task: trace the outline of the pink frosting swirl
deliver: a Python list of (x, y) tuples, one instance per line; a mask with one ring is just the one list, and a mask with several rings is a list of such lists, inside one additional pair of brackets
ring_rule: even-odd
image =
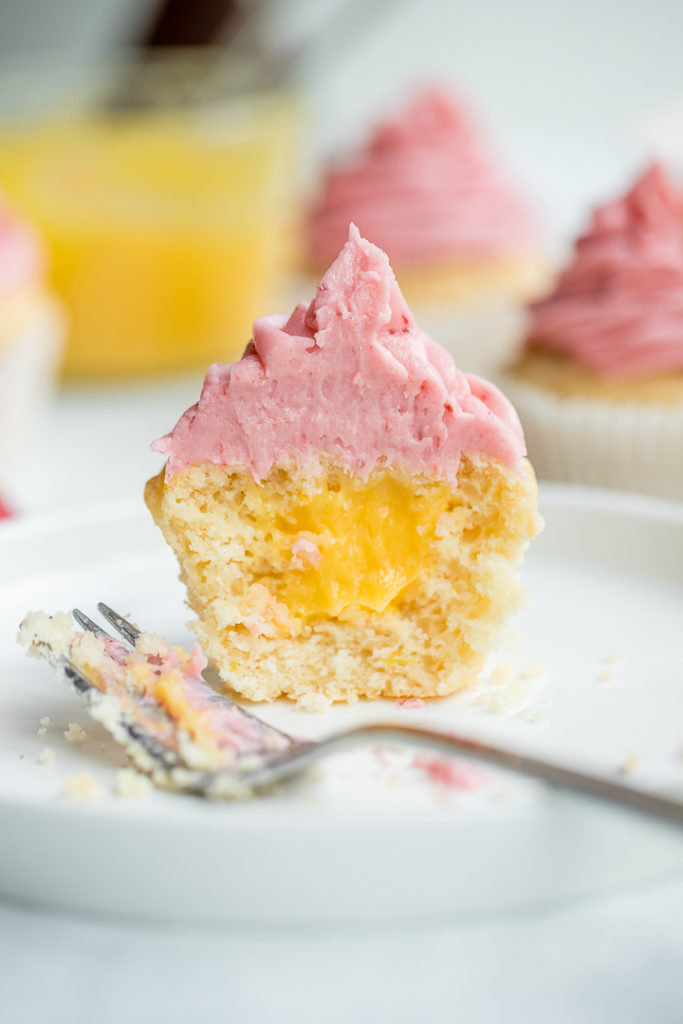
[(27, 285), (35, 283), (41, 279), (44, 267), (44, 256), (42, 247), (38, 237), (28, 224), (21, 219), (0, 199), (0, 295), (6, 295)]
[(553, 294), (532, 306), (528, 337), (534, 346), (564, 353), (588, 368), (617, 378), (683, 368), (683, 238), (681, 198), (660, 165), (653, 164), (624, 197), (595, 209), (588, 231), (576, 241), (573, 260), (560, 277)]
[(330, 170), (324, 182), (322, 193), (310, 212), (307, 227), (308, 256), (313, 265), (324, 266), (332, 260), (345, 241), (351, 220), (358, 225), (361, 232), (387, 251), (393, 263), (402, 268), (447, 260), (488, 256), (533, 243), (537, 231), (531, 213), (520, 197), (507, 185), (479, 139), (477, 131), (463, 107), (436, 89), (425, 92), (395, 119), (379, 126), (366, 148), (346, 164)]
[(459, 372), (449, 354), (419, 330), (400, 292), (385, 253), (364, 239), (352, 224), (347, 244), (321, 281), (312, 303), (298, 305), (290, 317), (270, 316), (255, 321), (253, 338), (240, 361), (232, 365), (214, 364), (207, 373), (200, 400), (183, 415), (172, 432), (152, 446), (167, 455), (166, 478), (191, 465), (207, 463), (248, 467), (256, 481), (263, 479), (271, 467), (294, 459), (302, 468), (326, 454), (365, 479), (378, 463), (399, 464), (455, 481), (462, 452), (490, 455), (515, 468), (525, 451), (521, 425), (511, 405), (496, 388), (479, 378)]

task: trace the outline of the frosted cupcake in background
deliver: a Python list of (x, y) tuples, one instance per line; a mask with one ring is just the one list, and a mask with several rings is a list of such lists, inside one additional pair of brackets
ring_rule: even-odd
[(60, 310), (45, 286), (45, 262), (42, 244), (32, 228), (0, 199), (0, 493), (13, 490), (27, 453), (37, 436), (48, 400), (55, 384), (63, 338), (63, 322)]
[(520, 305), (537, 295), (549, 281), (533, 213), (488, 152), (466, 108), (438, 89), (430, 89), (419, 96), (394, 118), (379, 125), (363, 150), (330, 168), (307, 218), (306, 233), (308, 266), (316, 273), (332, 261), (346, 240), (351, 220), (389, 255), (402, 290), (423, 329), (451, 352), (457, 364), (467, 371), (490, 373), (508, 360), (524, 319)]
[(523, 420), (530, 456), (540, 476), (627, 489), (683, 500), (683, 237), (681, 198), (662, 167), (654, 163), (622, 198), (595, 209), (587, 231), (577, 240), (571, 261), (559, 278), (551, 295), (530, 306), (526, 345), (521, 355), (504, 377), (504, 386)]

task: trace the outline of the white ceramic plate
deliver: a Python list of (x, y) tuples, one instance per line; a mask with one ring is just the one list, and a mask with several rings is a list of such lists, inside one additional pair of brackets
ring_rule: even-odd
[[(218, 804), (157, 792), (135, 801), (112, 794), (122, 755), (86, 713), (77, 695), (53, 677), (46, 663), (28, 659), (15, 643), (16, 626), (27, 609), (93, 608), (102, 599), (178, 643), (190, 640), (176, 566), (140, 501), (6, 524), (0, 532), (0, 890), (5, 895), (70, 908), (154, 916), (236, 921), (348, 920), (493, 912), (585, 896), (683, 869), (683, 833), (620, 811), (488, 769), (461, 773), (466, 786), (440, 784), (405, 751), (361, 751), (331, 759), (319, 773), (284, 791), (241, 804)], [(541, 492), (547, 529), (532, 545), (523, 569), (533, 600), (518, 621), (519, 643), (500, 660), (512, 673), (512, 681), (490, 684), (422, 708), (401, 708), (392, 702), (363, 703), (312, 716), (281, 703), (260, 709), (269, 720), (301, 735), (316, 736), (361, 721), (391, 718), (470, 733), (611, 774), (625, 768), (634, 783), (683, 793), (683, 507), (645, 499), (556, 486)], [(64, 777), (86, 770), (103, 789), (103, 798), (84, 805), (63, 798)], [(76, 747), (61, 735), (73, 720), (84, 726), (88, 739)], [(37, 763), (45, 745), (56, 753), (53, 764)], [(36, 734), (42, 716), (52, 719), (44, 737)]]

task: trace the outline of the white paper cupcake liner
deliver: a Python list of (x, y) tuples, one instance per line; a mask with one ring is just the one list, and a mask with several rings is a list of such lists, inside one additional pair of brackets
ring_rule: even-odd
[(613, 403), (598, 400), (560, 397), (524, 383), (508, 375), (498, 377), (498, 384), (516, 408), (524, 429), (529, 456), (539, 478), (636, 491), (646, 494), (683, 501), (683, 405)]
[(11, 487), (21, 474), (27, 456), (38, 439), (56, 384), (64, 336), (64, 322), (60, 311), (50, 299), (40, 298), (33, 303), (29, 314), (11, 329), (11, 333), (0, 340), (0, 487)]

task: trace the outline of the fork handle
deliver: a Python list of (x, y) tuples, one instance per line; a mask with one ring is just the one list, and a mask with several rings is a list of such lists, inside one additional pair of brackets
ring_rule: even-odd
[(249, 783), (256, 788), (297, 775), (309, 765), (337, 749), (378, 740), (396, 740), (449, 754), (460, 754), (491, 765), (547, 782), (552, 785), (645, 813), (683, 826), (683, 803), (629, 786), (608, 778), (584, 772), (475, 739), (425, 728), (388, 723), (378, 723), (360, 726), (328, 737), (321, 741), (303, 745), (295, 752), (290, 751), (281, 759), (274, 760), (250, 776)]

